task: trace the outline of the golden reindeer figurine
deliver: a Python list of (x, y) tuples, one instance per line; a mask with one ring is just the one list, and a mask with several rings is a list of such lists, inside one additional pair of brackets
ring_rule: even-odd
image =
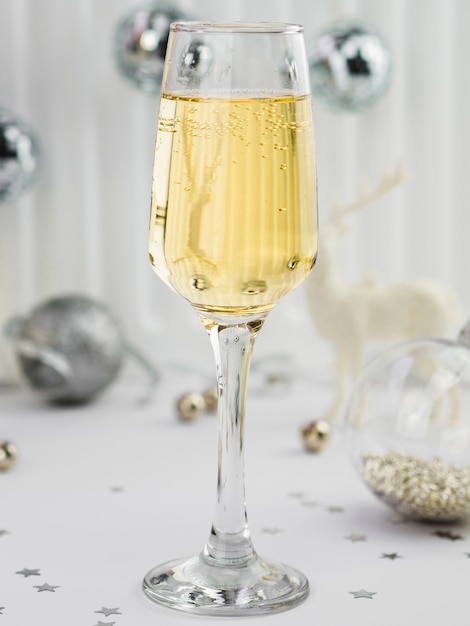
[(366, 279), (361, 283), (353, 285), (347, 284), (341, 276), (337, 261), (337, 251), (341, 237), (347, 230), (346, 216), (364, 207), (394, 188), (404, 180), (406, 174), (400, 164), (392, 174), (385, 174), (375, 191), (365, 187), (358, 200), (347, 206), (334, 205), (331, 215), (320, 231), (318, 259), (314, 271), (307, 281), (307, 294), (310, 312), (319, 335), (333, 345), (336, 353), (336, 390), (333, 402), (324, 418), (330, 422), (336, 420), (343, 406), (348, 380), (357, 377), (362, 366), (366, 342), (411, 339), (421, 337), (447, 337), (458, 320), (459, 305), (455, 295), (443, 286), (427, 281), (406, 281), (386, 286), (373, 279)]

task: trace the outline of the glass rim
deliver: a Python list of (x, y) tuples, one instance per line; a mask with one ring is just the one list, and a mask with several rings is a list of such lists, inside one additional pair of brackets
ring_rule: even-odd
[(234, 21), (230, 22), (220, 21), (175, 21), (170, 26), (171, 32), (204, 33), (233, 34), (251, 34), (255, 33), (270, 34), (295, 34), (304, 32), (304, 27), (298, 23), (278, 22), (262, 22)]

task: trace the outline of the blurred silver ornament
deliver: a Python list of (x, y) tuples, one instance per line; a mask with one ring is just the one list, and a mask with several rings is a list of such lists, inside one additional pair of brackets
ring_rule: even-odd
[(310, 74), (313, 94), (333, 109), (353, 112), (357, 112), (372, 106), (385, 94), (391, 81), (392, 61), (390, 50), (381, 36), (368, 30), (358, 22), (338, 21), (316, 36), (309, 52)]
[(170, 24), (174, 21), (187, 19), (186, 15), (178, 9), (162, 2), (135, 8), (121, 19), (117, 27), (115, 37), (115, 56), (118, 67), (123, 76), (129, 80), (142, 91), (149, 93), (158, 93), (161, 87), (167, 43), (168, 41)]
[(214, 54), (212, 48), (202, 41), (192, 41), (184, 51), (181, 57), (178, 73), (178, 80), (186, 85), (197, 86), (209, 72), (212, 66), (214, 58)]
[(27, 124), (19, 120), (8, 110), (0, 108), (0, 202), (9, 202), (15, 200), (37, 180), (40, 158), (39, 144), (34, 134)]
[(9, 333), (14, 342), (15, 352), (22, 372), (31, 387), (40, 392), (50, 401), (61, 403), (78, 403), (90, 400), (111, 383), (117, 375), (123, 360), (124, 346), (120, 328), (108, 309), (104, 305), (84, 296), (72, 295), (50, 299), (39, 305), (23, 318), (16, 318), (9, 323)]

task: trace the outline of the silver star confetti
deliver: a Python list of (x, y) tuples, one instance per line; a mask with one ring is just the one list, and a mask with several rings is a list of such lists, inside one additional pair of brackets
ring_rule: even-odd
[(339, 506), (329, 506), (326, 510), (330, 513), (340, 513), (344, 512), (344, 508)]
[(373, 596), (378, 592), (370, 592), (366, 590), (362, 589), (361, 590), (348, 592), (353, 595), (355, 599), (360, 598), (374, 599), (373, 598)]
[(22, 575), (26, 578), (30, 576), (39, 576), (40, 574), (40, 570), (38, 569), (32, 569), (24, 568), (21, 570), (14, 573)]
[(404, 558), (402, 557), (396, 553), (383, 553), (381, 557), (381, 558), (385, 559), (394, 560), (400, 558)]
[(103, 613), (107, 618), (111, 615), (122, 615), (119, 611), (119, 607), (113, 608), (111, 608), (101, 607), (101, 610), (98, 610), (94, 612), (97, 613)]
[(448, 539), (452, 541), (460, 540), (464, 538), (463, 537), (450, 531), (444, 530), (437, 530), (432, 534), (440, 538)]
[(45, 583), (42, 585), (35, 585), (34, 587), (38, 589), (38, 592), (48, 591), (53, 592), (55, 592), (55, 589), (60, 587), (58, 586), (54, 586), (47, 584), (49, 583)]
[(364, 535), (355, 534), (351, 534), (348, 536), (344, 538), (354, 543), (357, 542), (365, 542), (366, 540), (366, 536)]
[(265, 527), (261, 529), (261, 533), (274, 535), (277, 534), (285, 532), (283, 530), (276, 527)]
[(290, 492), (288, 495), (289, 498), (296, 499), (301, 499), (306, 495), (302, 492)]

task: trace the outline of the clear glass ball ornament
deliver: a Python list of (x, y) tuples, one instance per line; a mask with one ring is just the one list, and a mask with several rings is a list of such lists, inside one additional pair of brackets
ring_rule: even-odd
[(399, 513), (411, 518), (433, 522), (454, 522), (470, 516), (470, 324), (466, 324), (456, 340), (432, 339), (420, 339), (401, 343), (385, 351), (369, 364), (353, 388), (345, 413), (344, 431), (348, 450), (362, 480), (376, 496)]
[(390, 50), (382, 36), (353, 21), (338, 21), (326, 28), (313, 39), (309, 53), (309, 67), (313, 94), (333, 110), (340, 111), (359, 112), (374, 105), (386, 92), (390, 84), (392, 71), (392, 59)]

